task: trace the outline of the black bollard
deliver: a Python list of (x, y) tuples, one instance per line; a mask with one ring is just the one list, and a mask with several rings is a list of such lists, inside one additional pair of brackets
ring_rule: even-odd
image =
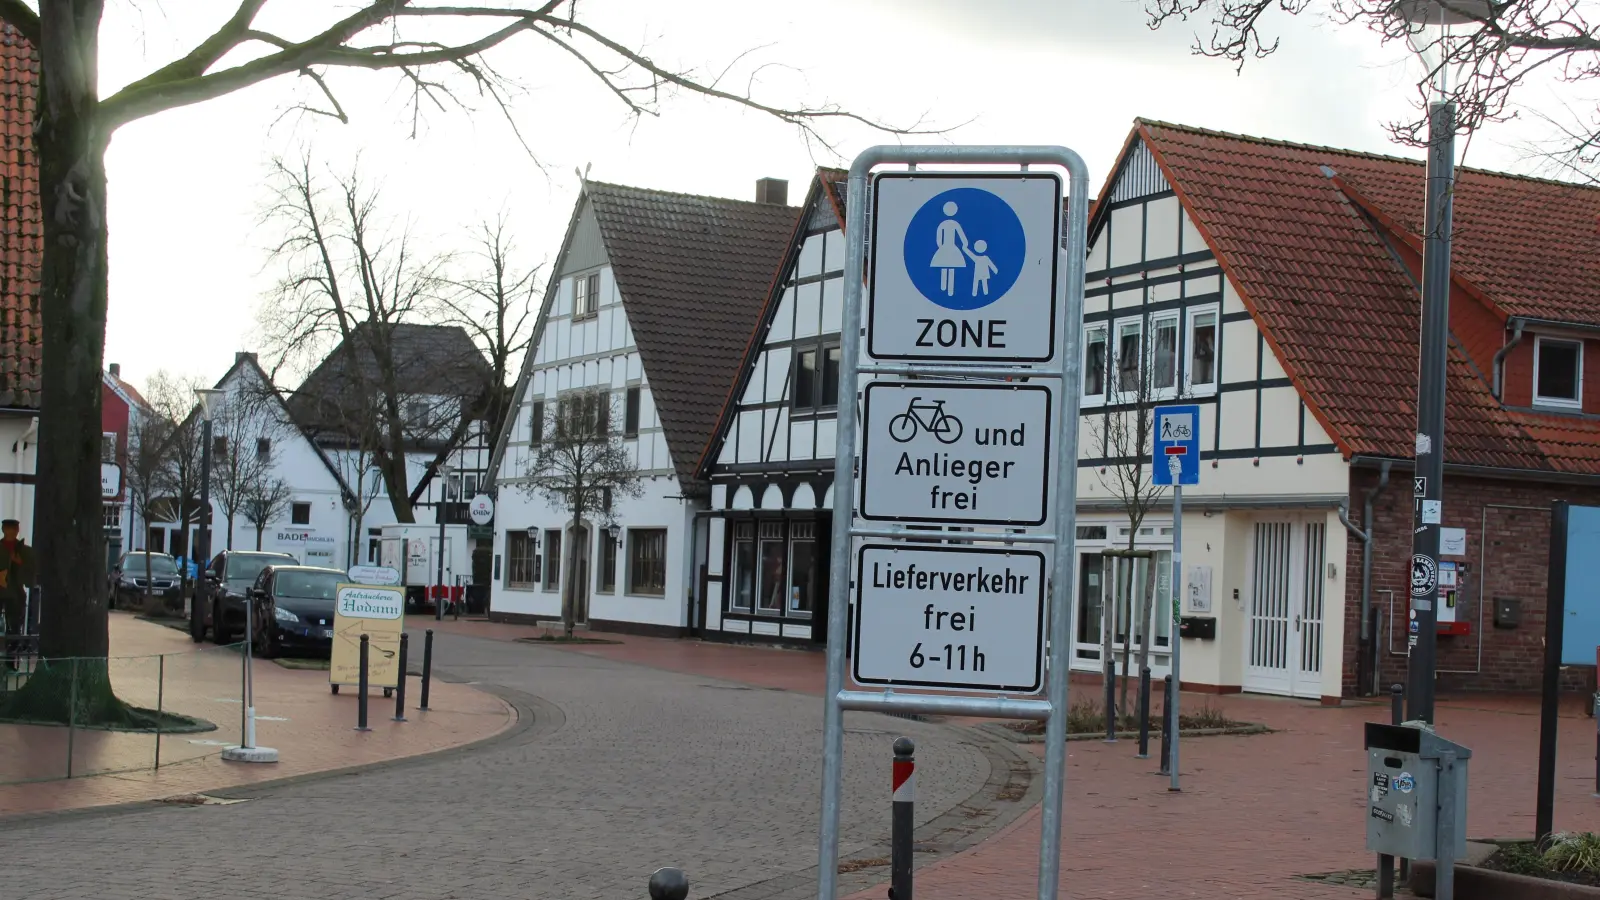
[(400, 636), (398, 659), (398, 672), (395, 696), (395, 711), (393, 720), (399, 722), (407, 721), (404, 713), (408, 663), (408, 651), (409, 635), (403, 631)]
[(362, 633), (360, 637), (359, 650), (358, 709), (358, 725), (356, 730), (364, 732), (369, 731), (368, 724), (369, 649), (370, 634)]
[(1116, 742), (1116, 709), (1115, 694), (1116, 686), (1115, 661), (1107, 659), (1104, 671), (1104, 702), (1106, 733), (1105, 743)]
[(686, 875), (681, 869), (673, 867), (661, 867), (649, 877), (648, 890), (651, 900), (687, 900), (689, 885)]
[(913, 863), (914, 800), (915, 771), (914, 742), (907, 737), (899, 737), (893, 743), (891, 845), (891, 886), (889, 892), (890, 900), (912, 900), (913, 894), (912, 867)]
[(431, 670), (432, 652), (434, 633), (430, 628), (425, 634), (423, 666), (421, 681), (421, 695), (419, 709), (423, 711), (429, 711), (429, 698), (431, 682)]
[(1170, 775), (1169, 766), (1171, 755), (1171, 741), (1173, 737), (1169, 711), (1172, 709), (1173, 697), (1173, 683), (1171, 675), (1164, 677), (1163, 689), (1164, 693), (1163, 718), (1164, 723), (1161, 735), (1161, 753), (1159, 775)]
[(1147, 667), (1142, 667), (1140, 673), (1139, 698), (1139, 748), (1136, 758), (1143, 759), (1148, 759), (1151, 676), (1151, 670)]
[(1392, 704), (1391, 715), (1391, 725), (1400, 726), (1404, 720), (1404, 684), (1396, 683), (1391, 686), (1391, 700)]

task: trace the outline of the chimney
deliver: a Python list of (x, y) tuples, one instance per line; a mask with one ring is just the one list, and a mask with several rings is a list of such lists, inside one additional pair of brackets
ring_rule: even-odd
[(777, 205), (787, 205), (787, 180), (768, 177), (759, 179), (756, 184), (756, 202)]
[(108, 365), (108, 372), (111, 377), (115, 379), (120, 379), (120, 364), (116, 363), (112, 363)]
[(235, 361), (235, 366), (248, 359), (252, 361), (256, 361), (257, 357), (256, 353), (252, 352), (238, 351), (240, 352), (236, 352)]

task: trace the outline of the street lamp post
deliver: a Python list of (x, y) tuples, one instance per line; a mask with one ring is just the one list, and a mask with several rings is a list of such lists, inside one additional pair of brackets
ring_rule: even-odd
[(195, 559), (197, 579), (191, 594), (191, 603), (198, 602), (198, 587), (203, 569), (209, 560), (212, 513), (210, 499), (210, 476), (213, 435), (212, 409), (214, 405), (221, 403), (225, 395), (224, 391), (213, 389), (196, 389), (196, 395), (202, 418), (202, 433), (200, 521), (194, 548), (190, 555)]
[(1449, 324), (1450, 261), (1453, 208), (1455, 105), (1448, 97), (1444, 74), (1451, 62), (1446, 53), (1450, 26), (1477, 21), (1469, 13), (1482, 14), (1487, 4), (1477, 0), (1402, 0), (1393, 11), (1412, 27), (1413, 48), (1427, 63), (1436, 99), (1429, 103), (1417, 408), (1415, 444), (1413, 550), (1410, 585), (1410, 627), (1406, 718), (1432, 723), (1434, 719), (1437, 638), (1438, 564), (1442, 515)]
[(449, 477), (453, 472), (452, 465), (441, 463), (435, 470), (439, 483), (439, 499), (436, 509), (436, 516), (439, 527), (437, 568), (438, 594), (435, 599), (436, 621), (442, 621), (444, 604), (444, 599), (447, 593), (444, 574), (444, 561), (446, 549), (446, 536), (445, 505), (449, 498)]

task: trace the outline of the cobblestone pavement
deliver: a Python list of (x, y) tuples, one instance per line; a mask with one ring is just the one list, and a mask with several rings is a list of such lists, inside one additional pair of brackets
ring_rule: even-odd
[[(441, 671), (493, 689), (519, 707), (520, 723), (489, 745), (359, 772), (218, 792), (250, 802), (194, 807), (147, 806), (0, 821), (0, 894), (34, 900), (231, 897), (243, 900), (403, 900), (643, 897), (645, 877), (658, 865), (681, 865), (690, 872), (695, 900), (735, 892), (733, 900), (802, 897), (813, 890), (818, 793), (821, 703), (815, 696), (648, 668), (566, 650), (442, 634), (436, 651)], [(972, 730), (864, 714), (849, 717), (842, 852), (861, 867), (844, 884), (852, 890), (877, 882), (886, 871), (873, 865), (887, 836), (889, 747), (896, 734), (918, 741), (920, 832), (934, 854), (960, 851), (1020, 814), (1037, 794), (1032, 756)]]

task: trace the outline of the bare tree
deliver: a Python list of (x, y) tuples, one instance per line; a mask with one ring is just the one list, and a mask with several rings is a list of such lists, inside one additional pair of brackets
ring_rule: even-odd
[(261, 550), (263, 533), (266, 527), (276, 520), (281, 518), (289, 511), (293, 495), (291, 487), (282, 479), (271, 475), (268, 470), (260, 469), (243, 487), (240, 514), (255, 530), (255, 550)]
[(531, 342), (536, 314), (535, 293), (539, 287), (540, 266), (521, 266), (513, 237), (503, 210), (495, 220), (480, 222), (471, 252), (455, 259), (434, 293), (432, 320), (463, 327), (489, 358), (489, 378), (482, 417), (490, 423), (489, 445), (497, 444), (499, 431), (507, 421), (506, 410), (511, 398), (510, 379)]
[[(299, 76), (313, 100), (298, 106), (303, 112), (350, 120), (326, 74), (335, 70), (385, 71), (397, 79), (416, 122), (426, 108), (466, 108), (470, 96), (501, 113), (526, 148), (509, 103), (514, 85), (496, 69), (493, 57), (500, 46), (520, 37), (519, 58), (547, 66), (552, 79), (577, 73), (596, 82), (635, 116), (659, 114), (663, 98), (685, 93), (721, 100), (775, 117), (827, 145), (818, 124), (828, 121), (881, 125), (837, 106), (771, 103), (725, 87), (739, 76), (726, 70), (713, 75), (667, 66), (583, 19), (574, 1), (540, 0), (526, 7), (424, 4), (407, 0), (360, 0), (352, 5), (315, 4), (318, 15), (261, 16), (284, 5), (272, 0), (242, 0), (190, 51), (119, 88), (100, 83), (100, 29), (105, 0), (0, 1), (6, 30), (37, 50), (40, 64), (33, 160), (22, 159), (19, 170), (36, 161), (43, 247), (38, 308), (42, 317), (42, 392), (51, 402), (41, 409), (36, 527), (41, 586), (52, 601), (42, 609), (41, 653), (45, 658), (106, 657), (109, 639), (103, 587), (93, 568), (80, 563), (104, 553), (98, 485), (100, 391), (108, 292), (106, 149), (118, 127), (165, 111), (208, 101), (285, 76)], [(79, 677), (76, 722), (136, 721), (140, 716), (114, 696), (106, 671)], [(35, 677), (12, 699), (12, 708), (39, 720), (68, 721), (68, 681), (49, 673)], [(267, 22), (293, 23), (297, 32), (273, 32)]]
[[(177, 376), (158, 370), (148, 381), (146, 397), (155, 413), (172, 423), (166, 449), (166, 465), (160, 480), (165, 510), (170, 520), (179, 523), (183, 557), (191, 558), (193, 550), (189, 545), (188, 527), (201, 520), (201, 485), (203, 424), (196, 405), (196, 391), (204, 384), (193, 376)], [(185, 593), (189, 586), (187, 567), (180, 565), (180, 574)]]
[[(1150, 360), (1144, 332), (1141, 328), (1134, 346), (1118, 347), (1102, 356), (1101, 377), (1110, 379), (1115, 406), (1093, 419), (1090, 428), (1091, 438), (1110, 462), (1098, 470), (1099, 481), (1117, 500), (1130, 525), (1125, 549), (1105, 554), (1113, 560), (1110, 597), (1102, 606), (1105, 623), (1102, 639), (1102, 656), (1110, 674), (1115, 659), (1114, 634), (1119, 617), (1126, 623), (1122, 636), (1122, 681), (1119, 708), (1127, 710), (1132, 636), (1136, 629), (1140, 636), (1140, 670), (1148, 665), (1156, 562), (1152, 553), (1137, 549), (1137, 538), (1144, 520), (1165, 494), (1166, 488), (1154, 483), (1150, 459), (1154, 438), (1154, 411), (1157, 380), (1176, 385), (1175, 346), (1156, 351), (1165, 354), (1164, 360)], [(1138, 559), (1144, 561), (1145, 578), (1136, 600), (1133, 581)]]
[(131, 415), (127, 446), (124, 479), (131, 509), (144, 531), (136, 547), (145, 551), (145, 587), (143, 606), (148, 610), (151, 604), (151, 563), (149, 555), (150, 522), (167, 519), (172, 513), (166, 501), (165, 488), (174, 422), (150, 410), (134, 409)]
[[(1589, 0), (1438, 0), (1460, 22), (1446, 39), (1435, 30), (1428, 34), (1394, 14), (1397, 4), (1389, 0), (1143, 0), (1152, 29), (1196, 16), (1210, 21), (1210, 36), (1196, 36), (1195, 53), (1222, 58), (1241, 69), (1249, 59), (1266, 57), (1279, 50), (1279, 39), (1265, 31), (1274, 16), (1291, 16), (1317, 9), (1341, 24), (1367, 27), (1381, 42), (1415, 46), (1430, 60), (1431, 67), (1416, 83), (1420, 116), (1387, 125), (1394, 139), (1419, 147), (1427, 143), (1427, 103), (1436, 95), (1442, 71), (1454, 73), (1443, 83), (1445, 95), (1457, 106), (1457, 129), (1464, 133), (1515, 115), (1512, 99), (1533, 77), (1542, 73), (1568, 84), (1585, 83), (1600, 77), (1600, 32)], [(1600, 106), (1590, 101), (1577, 126), (1567, 130), (1566, 158), (1576, 170), (1591, 171), (1600, 147)]]
[(222, 511), (226, 525), (225, 547), (231, 550), (236, 519), (243, 509), (252, 485), (271, 476), (273, 446), (288, 431), (270, 385), (257, 385), (234, 391), (213, 412), (213, 446), (211, 466), (211, 495)]
[(641, 496), (641, 477), (632, 453), (618, 432), (612, 430), (611, 394), (603, 390), (591, 390), (563, 396), (543, 422), (535, 423), (540, 443), (527, 471), (528, 479), (525, 489), (530, 495), (538, 495), (570, 514), (572, 536), (565, 557), (562, 585), (562, 619), (565, 636), (571, 637), (575, 625), (579, 586), (576, 574), (581, 549), (577, 537), (582, 531), (586, 513), (610, 514), (609, 504), (622, 498)]
[[(376, 189), (363, 184), (358, 168), (346, 175), (320, 176), (308, 155), (291, 164), (279, 159), (272, 164), (279, 191), (267, 215), (285, 234), (274, 254), (287, 271), (259, 318), (275, 359), (272, 374), (333, 352), (322, 366), (333, 365), (329, 379), (303, 385), (294, 398), (315, 439), (363, 443), (369, 448), (399, 522), (415, 521), (406, 455), (437, 435), (427, 423), (449, 421), (439, 399), (407, 390), (430, 361), (411, 357), (396, 347), (396, 326), (422, 322), (430, 289), (441, 280), (444, 257), (417, 253), (409, 227), (385, 228)], [(418, 413), (418, 402), (430, 407)]]

